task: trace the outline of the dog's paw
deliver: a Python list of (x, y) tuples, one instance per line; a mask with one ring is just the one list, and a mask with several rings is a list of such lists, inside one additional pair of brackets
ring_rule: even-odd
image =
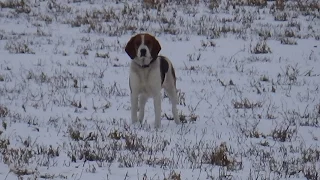
[(161, 127), (161, 123), (159, 122), (155, 122), (154, 127), (157, 129)]
[(178, 119), (176, 119), (174, 120), (177, 125), (180, 124), (182, 124), (182, 122)]
[(139, 121), (136, 119), (132, 119), (131, 123), (132, 121), (132, 124), (135, 124)]
[(143, 123), (143, 119), (140, 119), (138, 120), (141, 125)]

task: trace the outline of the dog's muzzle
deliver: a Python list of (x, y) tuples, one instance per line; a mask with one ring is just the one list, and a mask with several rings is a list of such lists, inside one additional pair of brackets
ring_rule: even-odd
[(141, 57), (145, 57), (146, 55), (146, 49), (141, 49), (140, 51), (140, 55)]
[(155, 62), (156, 59), (152, 59), (149, 64), (140, 65), (140, 67), (145, 68), (151, 67), (150, 66), (151, 64)]

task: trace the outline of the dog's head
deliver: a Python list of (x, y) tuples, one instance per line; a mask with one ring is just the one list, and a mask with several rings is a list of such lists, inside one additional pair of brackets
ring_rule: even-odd
[(154, 59), (156, 59), (161, 49), (161, 47), (157, 39), (153, 36), (145, 33), (146, 34), (138, 34), (132, 37), (127, 44), (125, 48), (126, 53), (129, 55), (132, 60), (136, 61), (136, 63), (142, 66), (150, 64), (150, 62)]

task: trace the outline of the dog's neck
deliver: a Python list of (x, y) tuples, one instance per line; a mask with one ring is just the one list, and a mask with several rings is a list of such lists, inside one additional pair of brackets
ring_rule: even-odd
[(142, 68), (146, 68), (150, 67), (151, 64), (155, 62), (157, 58), (153, 58), (150, 62), (149, 64), (145, 65), (141, 65), (137, 64)]

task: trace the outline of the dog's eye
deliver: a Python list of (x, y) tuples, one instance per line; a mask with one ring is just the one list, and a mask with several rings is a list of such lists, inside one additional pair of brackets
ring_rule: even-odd
[(150, 45), (150, 41), (147, 40), (145, 43), (146, 45)]
[(137, 41), (135, 42), (136, 46), (138, 46), (142, 43), (139, 41)]

